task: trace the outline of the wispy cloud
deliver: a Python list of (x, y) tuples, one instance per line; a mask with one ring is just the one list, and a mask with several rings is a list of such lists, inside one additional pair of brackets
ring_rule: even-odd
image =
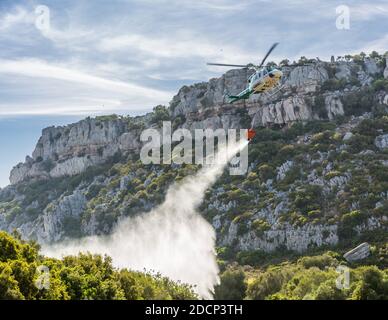
[[(367, 3), (357, 0), (348, 3), (351, 10), (351, 30), (336, 30), (335, 23), (336, 17), (335, 8), (341, 1), (314, 0), (307, 2), (299, 0), (278, 1), (256, 0), (233, 1), (229, 0), (121, 0), (106, 2), (50, 1), (51, 28), (43, 33), (35, 27), (35, 6), (40, 3), (34, 0), (14, 6), (11, 0), (2, 0), (6, 4), (0, 16), (0, 90), (4, 103), (21, 110), (23, 97), (27, 114), (30, 108), (35, 113), (38, 105), (46, 106), (55, 105), (64, 113), (67, 102), (72, 110), (83, 105), (88, 113), (94, 102), (102, 100), (118, 101), (122, 104), (106, 103), (114, 108), (150, 108), (152, 104), (167, 103), (180, 86), (221, 75), (226, 69), (206, 66), (206, 61), (244, 64), (259, 61), (269, 46), (276, 41), (281, 43), (270, 59), (277, 62), (285, 58), (298, 59), (301, 55), (326, 57), (367, 48), (386, 52), (386, 37), (384, 28), (388, 7), (387, 2), (376, 0)], [(81, 102), (68, 99), (69, 94)], [(41, 107), (39, 112), (50, 109)]]
[(11, 12), (7, 12), (1, 15), (0, 18), (0, 31), (4, 31), (11, 28), (23, 23), (29, 23), (33, 22), (33, 18), (31, 14), (24, 8), (23, 7), (17, 6)]
[(131, 108), (141, 108), (148, 109), (159, 103), (167, 103), (172, 97), (172, 93), (121, 81), (104, 78), (60, 65), (51, 64), (41, 60), (33, 59), (9, 60), (0, 59), (0, 81), (3, 82), (6, 77), (12, 84), (14, 90), (18, 90), (30, 79), (35, 85), (40, 84), (39, 90), (35, 93), (31, 85), (30, 94), (33, 98), (37, 94), (41, 96), (41, 102), (37, 103), (32, 99), (26, 99), (23, 104), (12, 102), (0, 105), (0, 115), (13, 114), (83, 114), (121, 110), (126, 113), (131, 111)]
[(192, 57), (199, 57), (209, 59), (217, 58), (223, 60), (232, 58), (225, 55), (229, 52), (235, 60), (248, 61), (252, 58), (253, 54), (246, 51), (242, 51), (238, 46), (208, 40), (202, 36), (188, 32), (171, 38), (167, 35), (158, 38), (145, 35), (135, 34), (130, 34), (102, 39), (98, 47), (102, 52), (123, 51), (130, 49), (144, 53), (159, 58), (184, 58), (189, 59)]
[(59, 66), (49, 64), (43, 61), (27, 59), (23, 60), (0, 60), (0, 73), (14, 74), (36, 78), (37, 77), (41, 78), (61, 80), (88, 85), (104, 90), (126, 94), (130, 95), (135, 93), (139, 95), (151, 95), (158, 99), (164, 100), (170, 96), (163, 91), (142, 87), (137, 85), (115, 80), (106, 79), (92, 75), (87, 74), (78, 70), (74, 70)]
[(381, 18), (388, 17), (388, 5), (387, 3), (383, 3), (376, 5), (372, 3), (361, 3), (363, 4), (354, 5), (350, 5), (350, 11), (352, 19), (359, 20), (368, 20)]
[(355, 53), (363, 52), (368, 53), (375, 51), (382, 53), (388, 52), (388, 33), (377, 39), (368, 42), (361, 47), (356, 50)]

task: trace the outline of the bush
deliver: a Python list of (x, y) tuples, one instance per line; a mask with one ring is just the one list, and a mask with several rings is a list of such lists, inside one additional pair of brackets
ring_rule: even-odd
[(308, 257), (301, 258), (295, 263), (289, 263), (274, 267), (269, 267), (265, 270), (251, 276), (248, 280), (247, 294), (246, 298), (261, 300), (265, 299), (282, 300), (360, 300), (374, 299), (386, 300), (388, 296), (388, 274), (386, 270), (380, 270), (375, 266), (364, 266), (350, 269), (350, 278), (351, 280), (349, 289), (338, 289), (336, 286), (336, 281), (338, 274), (335, 269), (339, 262), (334, 256), (332, 252), (328, 252), (320, 256)]
[(293, 202), (294, 208), (298, 209), (302, 214), (307, 215), (308, 212), (314, 210), (322, 209), (322, 187), (317, 185), (308, 185), (304, 188), (290, 193), (290, 197)]
[(388, 91), (388, 79), (377, 79), (372, 83), (372, 87), (374, 91), (384, 91), (382, 90)]
[(267, 181), (268, 179), (272, 179), (276, 176), (276, 172), (274, 168), (271, 166), (267, 164), (264, 164), (260, 166), (258, 170), (259, 170), (259, 175), (261, 180), (263, 181)]
[(244, 265), (249, 265), (253, 266), (258, 265), (263, 261), (266, 259), (266, 254), (264, 251), (260, 250), (252, 250), (250, 251), (242, 251), (238, 252), (237, 257), (236, 257), (239, 264)]
[(316, 97), (314, 101), (313, 110), (321, 119), (326, 119), (328, 116), (326, 108), (325, 99), (322, 95), (320, 95)]
[(322, 86), (322, 90), (326, 91), (330, 91), (343, 90), (345, 87), (347, 83), (347, 80), (343, 78), (342, 79), (338, 79), (332, 78), (334, 79), (329, 79), (324, 82)]
[(243, 271), (239, 270), (232, 270), (228, 269), (221, 276), (219, 285), (215, 286), (214, 291), (214, 298), (220, 300), (241, 300), (245, 297), (245, 293), (247, 286), (245, 282), (245, 275)]
[(271, 227), (271, 225), (265, 220), (261, 219), (257, 219), (252, 222), (252, 227), (255, 231), (257, 236), (262, 236), (264, 232), (270, 229)]
[(364, 88), (357, 92), (350, 93), (343, 97), (343, 102), (345, 115), (354, 115), (359, 116), (366, 112), (370, 112), (376, 104), (376, 102), (373, 89)]
[(325, 254), (317, 256), (308, 256), (300, 258), (297, 263), (301, 265), (305, 268), (308, 269), (314, 267), (316, 267), (322, 270), (323, 270), (327, 267), (331, 267), (339, 265), (338, 264), (338, 260), (335, 259), (332, 255), (333, 254), (326, 253)]
[[(46, 258), (38, 255), (38, 247), (33, 243), (27, 243), (12, 237), (4, 232), (0, 232), (0, 299), (34, 299), (65, 300), (72, 299), (76, 300), (91, 299), (95, 300), (126, 299), (196, 299), (197, 295), (193, 293), (191, 286), (174, 282), (167, 278), (149, 273), (129, 271), (125, 269), (117, 270), (113, 268), (111, 259), (106, 256), (87, 254), (80, 254), (76, 256), (68, 256), (60, 260)], [(39, 290), (35, 285), (38, 274), (36, 268), (42, 264), (50, 270), (50, 285), (48, 289)]]
[(160, 127), (162, 123), (164, 121), (169, 121), (170, 119), (170, 115), (167, 108), (165, 106), (159, 105), (153, 109), (153, 112), (151, 122), (154, 123), (158, 124)]

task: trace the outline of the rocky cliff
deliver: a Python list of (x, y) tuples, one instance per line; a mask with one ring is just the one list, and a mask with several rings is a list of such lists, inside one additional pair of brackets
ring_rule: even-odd
[[(169, 109), (172, 120), (180, 118), (179, 126), (190, 129), (256, 127), (260, 126), (289, 125), (297, 121), (305, 121), (323, 119), (333, 119), (344, 114), (343, 98), (351, 92), (357, 92), (360, 88), (370, 85), (376, 77), (383, 74), (387, 77), (388, 67), (384, 68), (384, 63), (367, 57), (363, 62), (342, 61), (332, 64), (314, 60), (307, 65), (299, 66), (283, 66), (284, 78), (281, 92), (264, 95), (252, 95), (250, 99), (231, 104), (225, 103), (225, 94), (236, 94), (245, 88), (247, 80), (253, 71), (245, 69), (230, 70), (220, 78), (212, 79), (208, 82), (182, 87), (172, 100)], [(131, 124), (127, 117), (102, 117), (98, 119), (88, 119), (63, 127), (51, 127), (44, 129), (31, 158), (27, 157), (25, 162), (17, 165), (12, 171), (10, 177), (11, 185), (33, 178), (39, 179), (79, 174), (91, 166), (105, 163), (119, 153), (127, 154), (132, 151), (138, 151), (140, 146), (139, 136), (140, 130)], [(137, 119), (137, 123), (142, 122), (142, 127), (150, 125), (149, 116)], [(388, 104), (388, 94), (380, 97), (384, 104)]]
[(103, 116), (100, 118), (83, 120), (77, 123), (66, 126), (45, 128), (42, 132), (42, 134), (31, 157), (27, 155), (25, 163), (21, 163), (14, 167), (10, 175), (10, 180), (11, 184), (16, 184), (19, 182), (34, 178), (41, 179), (75, 175), (84, 172), (88, 167), (104, 163), (119, 153), (135, 152), (139, 150), (139, 130), (130, 130), (128, 119), (117, 117), (109, 117), (105, 120)]
[(196, 171), (195, 166), (176, 166), (167, 168), (155, 165), (146, 168), (136, 159), (141, 145), (139, 138), (142, 128), (157, 127), (160, 121), (170, 119), (174, 126), (191, 129), (204, 128), (240, 128), (255, 127), (259, 133), (250, 148), (250, 168), (246, 177), (235, 180), (225, 176), (209, 191), (201, 208), (203, 214), (215, 228), (219, 245), (246, 250), (274, 251), (282, 248), (302, 252), (314, 247), (335, 245), (348, 242), (350, 237), (361, 237), (371, 231), (387, 230), (388, 187), (386, 183), (388, 135), (387, 111), (388, 105), (387, 62), (380, 57), (340, 60), (334, 63), (310, 60), (307, 65), (282, 66), (285, 75), (281, 91), (273, 94), (255, 96), (232, 105), (224, 102), (225, 93), (236, 94), (245, 87), (250, 71), (242, 69), (228, 71), (222, 77), (203, 83), (182, 87), (166, 109), (162, 107), (143, 117), (106, 116), (86, 119), (68, 126), (44, 128), (33, 154), (13, 169), (10, 177), (11, 185), (0, 191), (0, 229), (11, 231), (16, 229), (25, 237), (44, 242), (59, 241), (69, 237), (108, 233), (121, 217), (146, 212), (162, 201), (167, 188), (173, 181)]

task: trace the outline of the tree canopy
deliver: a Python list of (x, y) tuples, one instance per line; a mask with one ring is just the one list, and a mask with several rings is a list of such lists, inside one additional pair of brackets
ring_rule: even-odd
[(102, 300), (119, 299), (138, 300), (149, 299), (176, 300), (197, 298), (191, 286), (175, 282), (159, 274), (155, 274), (114, 268), (110, 257), (81, 252), (78, 256), (67, 256), (61, 260), (45, 257), (39, 254), (39, 247), (36, 243), (23, 241), (4, 232), (0, 232), (0, 299), (25, 299), (34, 300), (39, 299), (58, 300)]

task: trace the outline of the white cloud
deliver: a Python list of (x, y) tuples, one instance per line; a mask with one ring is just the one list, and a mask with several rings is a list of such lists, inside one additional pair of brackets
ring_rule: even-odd
[(363, 3), (365, 4), (351, 5), (349, 6), (351, 19), (360, 20), (368, 20), (375, 19), (379, 17), (381, 17), (388, 16), (388, 4), (384, 4), (374, 5), (370, 3), (367, 4)]
[(382, 54), (383, 54), (388, 51), (388, 34), (385, 34), (385, 35), (377, 39), (371, 41), (367, 43), (360, 48), (354, 51), (354, 53), (361, 53), (359, 52), (369, 53), (373, 51), (376, 51)]
[[(156, 5), (154, 4), (160, 5), (164, 5), (169, 7), (176, 6), (183, 8), (190, 9), (209, 10), (217, 12), (222, 11), (240, 11), (246, 9), (253, 1), (239, 0), (241, 1), (229, 0), (139, 0), (136, 2), (140, 2), (144, 3), (147, 2)], [(269, 0), (257, 0), (260, 2), (265, 2)], [(134, 1), (128, 0), (129, 3)]]
[(28, 12), (25, 8), (18, 6), (11, 12), (6, 13), (2, 16), (0, 18), (0, 31), (4, 31), (12, 28), (19, 24), (24, 23), (29, 23), (33, 22), (33, 18), (30, 12)]
[[(172, 97), (172, 93), (122, 81), (105, 78), (61, 65), (50, 64), (42, 60), (32, 59), (10, 60), (0, 59), (0, 79), (3, 86), (10, 87), (9, 91), (20, 92), (27, 98), (22, 103), (18, 101), (0, 105), (0, 115), (19, 114), (82, 114), (107, 112), (120, 110), (126, 112), (130, 112), (132, 108), (149, 110), (149, 108), (158, 104), (167, 104)], [(25, 79), (31, 79), (32, 83), (27, 86), (28, 80)]]
[(257, 52), (249, 52), (242, 50), (237, 46), (226, 44), (212, 39), (201, 37), (196, 34), (187, 34), (174, 36), (170, 35), (166, 35), (158, 38), (140, 34), (123, 35), (112, 37), (102, 39), (97, 48), (103, 52), (120, 52), (130, 50), (139, 51), (144, 53), (155, 59), (167, 59), (180, 58), (189, 59), (194, 57), (198, 57), (206, 59), (217, 59), (222, 62), (230, 61), (231, 59), (248, 63), (257, 56)]
[(30, 59), (18, 60), (8, 60), (0, 59), (0, 73), (15, 74), (30, 77), (35, 77), (51, 79), (62, 80), (91, 86), (96, 88), (113, 92), (121, 93), (130, 95), (134, 93), (138, 95), (151, 95), (155, 98), (162, 100), (168, 99), (170, 94), (162, 91), (148, 88), (120, 81), (107, 79), (85, 73), (81, 71), (69, 69), (65, 68), (65, 67), (49, 64), (43, 61)]

